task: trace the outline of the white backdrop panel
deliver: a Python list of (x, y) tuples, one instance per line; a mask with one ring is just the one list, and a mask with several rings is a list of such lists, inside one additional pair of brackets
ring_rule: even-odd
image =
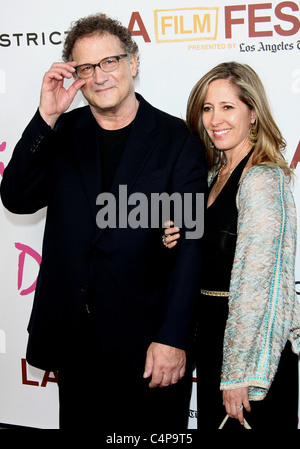
[[(60, 61), (64, 34), (72, 21), (92, 13), (101, 12), (118, 19), (132, 30), (141, 51), (140, 75), (135, 87), (150, 103), (174, 115), (185, 118), (186, 103), (191, 88), (202, 75), (219, 62), (234, 60), (250, 64), (257, 71), (265, 85), (275, 119), (288, 143), (286, 157), (290, 162), (294, 160), (298, 177), (300, 172), (299, 118), (300, 114), (300, 22), (299, 1), (280, 2), (276, 1), (265, 3), (261, 1), (187, 0), (154, 0), (150, 2), (114, 0), (103, 3), (93, 0), (78, 3), (68, 0), (63, 1), (15, 0), (0, 7), (0, 179), (17, 141), (38, 106), (40, 88), (43, 75), (54, 61)], [(32, 216), (14, 216), (0, 207), (0, 249), (0, 422), (5, 423), (45, 428), (58, 428), (58, 396), (56, 379), (53, 373), (46, 373), (28, 366), (24, 360), (27, 340), (27, 325), (32, 304), (34, 288), (39, 265), (45, 216), (45, 209)], [(194, 388), (192, 397), (190, 427), (196, 428), (196, 405)], [(300, 186), (297, 180), (294, 188), (299, 220), (300, 200)], [(300, 296), (299, 242), (296, 270), (297, 289)], [(71, 108), (85, 104), (80, 93)]]

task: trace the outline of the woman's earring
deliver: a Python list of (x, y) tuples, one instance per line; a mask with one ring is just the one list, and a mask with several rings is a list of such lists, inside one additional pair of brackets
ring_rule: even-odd
[(253, 144), (255, 144), (257, 141), (257, 131), (255, 123), (253, 123), (250, 128), (249, 131), (249, 141)]

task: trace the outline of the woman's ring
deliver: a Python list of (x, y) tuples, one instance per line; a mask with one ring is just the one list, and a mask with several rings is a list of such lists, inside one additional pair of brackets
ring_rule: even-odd
[(167, 247), (168, 247), (168, 244), (165, 240), (166, 237), (168, 237), (164, 234), (162, 237), (162, 241), (164, 246)]
[(239, 410), (243, 410), (243, 405), (237, 405), (237, 407)]

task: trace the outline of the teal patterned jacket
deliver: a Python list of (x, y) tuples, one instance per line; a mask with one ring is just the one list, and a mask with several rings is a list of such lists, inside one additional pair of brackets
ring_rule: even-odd
[(281, 353), (287, 341), (291, 341), (294, 353), (300, 353), (300, 307), (295, 288), (296, 224), (296, 210), (293, 197), (288, 181), (280, 168), (261, 165), (252, 167), (242, 179), (237, 196), (238, 220), (238, 235), (229, 293), (229, 314), (225, 331), (221, 385), (221, 390), (243, 387), (249, 387), (249, 399), (260, 400), (266, 396), (276, 372)]

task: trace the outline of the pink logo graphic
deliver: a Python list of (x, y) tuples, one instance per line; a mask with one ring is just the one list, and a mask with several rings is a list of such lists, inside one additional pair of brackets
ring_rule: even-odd
[[(0, 174), (2, 178), (3, 176), (4, 168), (5, 168), (3, 163), (1, 161), (0, 163)], [(2, 142), (0, 145), (0, 152), (3, 152), (6, 148), (6, 142)]]
[[(19, 257), (18, 270), (18, 290), (20, 290), (22, 285), (23, 279), (24, 267), (25, 259), (26, 255), (27, 255), (33, 258), (39, 265), (40, 267), (41, 261), (41, 257), (35, 250), (28, 246), (20, 243), (15, 243), (15, 247), (22, 252), (20, 253)], [(20, 295), (27, 295), (31, 293), (35, 290), (37, 278), (32, 284), (32, 285), (27, 288), (20, 291)]]

